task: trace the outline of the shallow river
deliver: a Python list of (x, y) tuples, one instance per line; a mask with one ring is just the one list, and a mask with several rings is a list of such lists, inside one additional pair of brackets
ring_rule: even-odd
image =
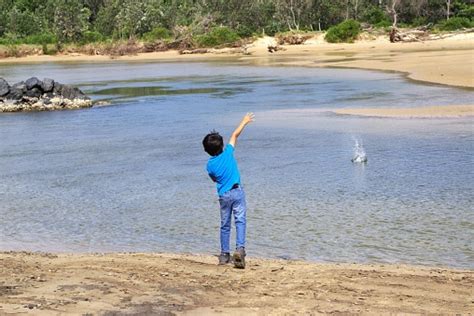
[[(219, 216), (216, 192), (205, 171), (207, 156), (201, 145), (202, 136), (214, 128), (227, 138), (246, 111), (256, 112), (256, 122), (245, 130), (237, 146), (236, 153), (248, 201), (248, 252), (251, 256), (293, 258), (321, 261), (350, 262), (393, 262), (474, 268), (474, 119), (378, 119), (334, 115), (330, 110), (345, 107), (404, 107), (472, 103), (474, 92), (467, 90), (410, 82), (400, 75), (357, 70), (260, 67), (221, 62), (207, 63), (110, 63), (95, 63), (0, 66), (0, 76), (12, 83), (35, 75), (77, 85), (96, 99), (108, 100), (112, 105), (85, 110), (42, 113), (0, 114), (0, 250), (18, 249), (60, 251), (147, 251), (217, 253)], [(369, 161), (364, 165), (351, 163), (355, 141), (363, 144)]]

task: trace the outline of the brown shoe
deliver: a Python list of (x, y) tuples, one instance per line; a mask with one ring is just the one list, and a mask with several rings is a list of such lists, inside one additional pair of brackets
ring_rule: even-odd
[(221, 253), (219, 256), (219, 265), (224, 265), (230, 263), (230, 254), (228, 253)]
[(241, 269), (245, 269), (245, 257), (246, 255), (245, 248), (241, 247), (239, 247), (234, 253), (233, 255), (234, 267), (237, 268)]

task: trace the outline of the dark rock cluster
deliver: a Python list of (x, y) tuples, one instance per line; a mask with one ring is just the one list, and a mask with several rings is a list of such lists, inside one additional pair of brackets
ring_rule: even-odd
[(35, 76), (27, 80), (14, 84), (11, 87), (6, 80), (0, 77), (0, 112), (36, 111), (45, 111), (83, 108), (92, 106), (92, 102), (89, 97), (84, 94), (81, 90), (75, 87), (57, 82), (51, 79), (38, 80)]

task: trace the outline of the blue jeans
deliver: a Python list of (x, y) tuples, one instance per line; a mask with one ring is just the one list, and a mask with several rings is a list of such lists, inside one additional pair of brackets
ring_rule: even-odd
[(230, 241), (231, 221), (231, 215), (234, 214), (234, 220), (236, 228), (236, 248), (245, 247), (246, 223), (246, 207), (245, 192), (241, 187), (233, 189), (225, 193), (219, 197), (221, 220), (220, 235), (221, 253), (230, 253), (229, 245)]

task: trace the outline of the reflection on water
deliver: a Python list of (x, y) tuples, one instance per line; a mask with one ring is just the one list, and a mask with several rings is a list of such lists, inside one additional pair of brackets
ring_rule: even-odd
[[(474, 256), (473, 167), (473, 144), (472, 119), (409, 120), (365, 118), (334, 115), (327, 111), (343, 107), (407, 107), (443, 104), (468, 104), (473, 92), (446, 87), (408, 83), (397, 75), (353, 70), (254, 67), (222, 64), (184, 63), (111, 63), (90, 64), (55, 64), (0, 67), (0, 75), (13, 83), (33, 75), (79, 85), (98, 100), (107, 97), (119, 97), (112, 106), (65, 112), (8, 114), (0, 116), (0, 249), (60, 250), (65, 251), (133, 251), (218, 252), (218, 205), (213, 185), (204, 171), (207, 157), (201, 146), (202, 137), (213, 128), (228, 136), (245, 112), (256, 111), (257, 121), (244, 132), (236, 151), (248, 200), (248, 251), (250, 255), (348, 262), (399, 262), (473, 268)], [(370, 156), (369, 164), (353, 164), (354, 137), (363, 141), (363, 147)]]
[(171, 95), (190, 94), (209, 94), (219, 92), (219, 90), (214, 88), (180, 89), (168, 89), (167, 87), (153, 86), (146, 87), (124, 87), (104, 89), (92, 92), (96, 95), (117, 95), (130, 97), (145, 96)]

